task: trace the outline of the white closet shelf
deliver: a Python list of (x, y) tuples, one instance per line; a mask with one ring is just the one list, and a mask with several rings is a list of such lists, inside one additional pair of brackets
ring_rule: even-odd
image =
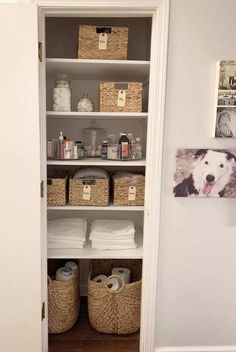
[(138, 113), (134, 112), (75, 112), (77, 111), (69, 112), (65, 112), (47, 111), (46, 115), (47, 115), (48, 118), (52, 118), (71, 119), (96, 119), (103, 120), (107, 119), (111, 120), (122, 119), (142, 119), (146, 119), (149, 113), (145, 112)]
[(64, 206), (48, 206), (47, 209), (49, 210), (58, 211), (62, 210), (61, 211), (67, 210), (66, 211), (87, 210), (92, 211), (90, 210), (99, 211), (144, 211), (144, 206), (115, 206), (111, 204), (107, 206), (72, 206), (68, 205)]
[(101, 259), (99, 258), (106, 259), (114, 259), (112, 258), (121, 259), (142, 259), (143, 255), (143, 236), (141, 231), (138, 227), (136, 230), (135, 240), (137, 244), (137, 249), (117, 250), (100, 250), (92, 249), (91, 242), (87, 240), (87, 242), (83, 249), (48, 249), (48, 259)]
[(132, 78), (136, 80), (144, 80), (148, 78), (149, 74), (150, 61), (126, 60), (99, 60), (77, 59), (70, 59), (48, 58), (46, 61), (46, 67), (47, 75), (55, 77), (62, 72), (67, 72), (69, 79), (78, 78), (82, 79), (103, 80), (119, 78), (118, 79)]
[(74, 166), (72, 165), (79, 166), (83, 165), (92, 166), (125, 166), (123, 167), (132, 166), (144, 166), (146, 165), (146, 161), (145, 159), (139, 160), (126, 161), (114, 160), (104, 160), (100, 158), (86, 158), (88, 159), (80, 160), (49, 160), (47, 161), (47, 165), (53, 165)]

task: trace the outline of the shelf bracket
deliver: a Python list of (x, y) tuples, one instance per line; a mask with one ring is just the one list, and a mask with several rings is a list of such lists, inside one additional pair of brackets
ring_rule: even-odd
[(44, 198), (44, 182), (42, 179), (40, 186), (40, 194), (41, 198)]
[(42, 303), (41, 316), (41, 317), (42, 322), (45, 318), (45, 302)]

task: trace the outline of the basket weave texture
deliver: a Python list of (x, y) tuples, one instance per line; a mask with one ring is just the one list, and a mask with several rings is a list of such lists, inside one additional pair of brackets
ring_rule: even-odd
[(49, 277), (48, 290), (48, 325), (50, 334), (57, 333), (62, 333), (72, 328), (76, 322), (78, 318), (80, 305), (79, 280), (79, 271), (78, 268), (73, 279), (66, 281), (61, 281), (53, 280)]
[[(92, 260), (91, 265), (88, 283), (88, 310), (90, 323), (97, 331), (105, 333), (127, 334), (137, 332), (140, 327), (141, 286), (141, 274), (142, 268), (141, 261), (137, 260)], [(123, 288), (118, 293), (109, 291), (104, 283), (98, 283), (91, 281), (94, 277), (100, 274), (110, 275), (113, 267), (125, 267), (131, 269), (131, 280), (129, 284), (124, 284)]]
[[(144, 205), (145, 187), (145, 176), (140, 176), (140, 178), (135, 182), (130, 181), (126, 178), (119, 178), (113, 177), (113, 184), (114, 204), (116, 206), (140, 206)], [(136, 189), (136, 194), (135, 199), (131, 200), (129, 198), (129, 191), (130, 187), (135, 187)]]
[(142, 82), (127, 82), (126, 96), (125, 105), (126, 106), (122, 107), (117, 105), (118, 101), (118, 94), (120, 89), (117, 87), (120, 85), (115, 82), (104, 82), (100, 84), (100, 111), (103, 112), (142, 112)]
[(65, 178), (48, 178), (47, 183), (47, 202), (48, 206), (62, 206), (66, 204), (66, 193), (67, 179)]
[[(109, 202), (109, 179), (95, 179), (87, 181), (83, 179), (76, 179), (70, 178), (69, 189), (69, 205), (75, 206), (78, 205), (103, 206), (107, 206)], [(90, 187), (90, 200), (83, 199), (84, 187), (88, 184)]]
[[(125, 60), (127, 59), (128, 37), (128, 27), (101, 27), (86, 25), (81, 25), (79, 28), (79, 34), (78, 57), (80, 59), (110, 59)], [(107, 34), (107, 49), (103, 50), (99, 49), (99, 33), (97, 33), (97, 28), (109, 28), (112, 32)]]

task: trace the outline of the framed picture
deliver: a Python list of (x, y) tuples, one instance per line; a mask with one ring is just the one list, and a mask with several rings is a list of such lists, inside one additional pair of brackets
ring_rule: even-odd
[(236, 113), (235, 115), (236, 107), (236, 61), (232, 60), (222, 60), (217, 63), (216, 86), (216, 94), (214, 114), (214, 137), (219, 138), (236, 138)]
[(175, 197), (191, 197), (214, 198), (218, 198), (223, 197), (228, 198), (232, 198), (236, 197), (236, 149), (177, 149), (176, 158), (176, 167), (174, 177), (174, 183), (173, 192)]

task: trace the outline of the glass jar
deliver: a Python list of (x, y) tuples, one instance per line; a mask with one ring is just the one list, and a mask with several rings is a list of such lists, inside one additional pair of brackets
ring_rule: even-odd
[(104, 140), (105, 131), (104, 129), (96, 127), (96, 122), (92, 120), (92, 124), (91, 127), (85, 128), (82, 131), (83, 138), (83, 142), (85, 146), (87, 155), (87, 157), (99, 157), (101, 156), (102, 144), (103, 138)]
[(77, 106), (77, 110), (80, 112), (92, 112), (94, 110), (94, 106), (93, 102), (91, 98), (89, 98), (88, 94), (83, 94), (82, 98), (80, 98), (80, 99)]
[(71, 93), (70, 82), (67, 78), (67, 74), (60, 74), (59, 73), (58, 78), (55, 82), (56, 86), (53, 90), (53, 111), (71, 111)]

